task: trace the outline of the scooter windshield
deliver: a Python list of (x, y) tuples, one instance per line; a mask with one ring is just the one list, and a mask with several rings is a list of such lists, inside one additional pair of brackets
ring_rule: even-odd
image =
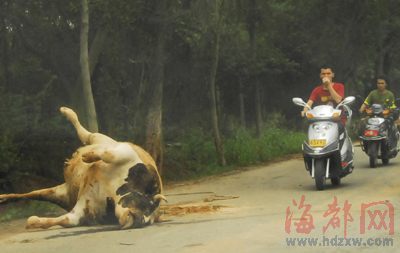
[(315, 107), (311, 110), (307, 112), (307, 118), (310, 120), (339, 120), (340, 118), (341, 110), (337, 110), (332, 107), (332, 106), (325, 105), (321, 105)]
[(385, 109), (386, 111), (386, 107), (382, 106), (384, 105), (378, 104), (373, 104), (370, 109), (372, 112), (372, 114), (381, 114)]

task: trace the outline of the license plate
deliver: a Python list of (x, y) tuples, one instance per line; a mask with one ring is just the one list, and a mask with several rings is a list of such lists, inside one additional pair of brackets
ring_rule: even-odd
[(378, 131), (376, 130), (365, 130), (365, 134), (363, 135), (368, 136), (378, 136)]
[(310, 144), (311, 147), (322, 147), (326, 146), (326, 139), (322, 139), (318, 140), (310, 140), (309, 144)]

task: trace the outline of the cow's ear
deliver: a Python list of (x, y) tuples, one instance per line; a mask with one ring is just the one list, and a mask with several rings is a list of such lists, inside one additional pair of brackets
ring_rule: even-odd
[(145, 226), (145, 220), (143, 214), (139, 211), (135, 209), (136, 210), (129, 210), (124, 213), (120, 219), (119, 222), (121, 226), (121, 229), (137, 228), (141, 228)]
[(149, 173), (149, 172), (146, 166), (142, 163), (137, 163), (137, 164), (130, 168), (129, 171), (128, 177), (135, 178), (140, 178), (147, 177)]
[(129, 211), (127, 211), (120, 217), (119, 222), (122, 230), (123, 229), (128, 229), (132, 227), (134, 223), (134, 220), (132, 216)]

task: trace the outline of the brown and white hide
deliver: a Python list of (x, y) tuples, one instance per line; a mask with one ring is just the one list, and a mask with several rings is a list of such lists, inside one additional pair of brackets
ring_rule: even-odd
[(155, 162), (149, 154), (138, 146), (125, 142), (118, 142), (104, 135), (97, 133), (91, 133), (82, 127), (75, 112), (69, 108), (61, 107), (61, 111), (72, 123), (76, 129), (80, 139), (85, 145), (77, 150), (65, 164), (64, 173), (65, 183), (56, 187), (39, 190), (24, 194), (8, 194), (0, 195), (0, 202), (6, 203), (11, 200), (30, 199), (48, 201), (58, 205), (69, 212), (57, 218), (46, 218), (34, 216), (30, 217), (27, 222), (27, 228), (48, 228), (55, 225), (60, 225), (64, 227), (71, 227), (85, 225), (119, 223), (122, 229), (143, 227), (147, 224), (153, 223), (158, 214), (160, 203), (165, 198), (162, 194), (162, 183)]

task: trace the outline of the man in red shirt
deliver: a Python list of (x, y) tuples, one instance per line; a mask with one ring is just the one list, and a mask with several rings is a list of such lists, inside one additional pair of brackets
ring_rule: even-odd
[[(341, 102), (344, 97), (344, 88), (343, 84), (339, 83), (335, 83), (332, 81), (334, 74), (331, 67), (327, 66), (321, 68), (320, 76), (323, 84), (317, 87), (313, 90), (307, 103), (311, 107), (314, 103), (317, 105), (330, 105), (335, 107)], [(305, 112), (309, 110), (308, 107), (304, 107), (303, 111), (301, 113), (304, 118)], [(342, 116), (340, 121), (344, 124), (346, 120), (346, 116)]]

